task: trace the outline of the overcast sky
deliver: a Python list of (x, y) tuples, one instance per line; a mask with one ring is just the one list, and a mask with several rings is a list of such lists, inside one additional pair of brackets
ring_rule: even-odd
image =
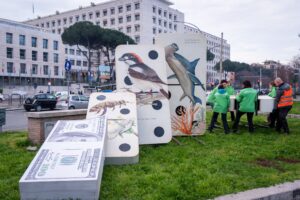
[[(175, 4), (173, 7), (185, 13), (185, 20), (196, 25), (201, 29), (212, 34), (219, 35), (224, 31), (224, 38), (228, 41), (231, 46), (231, 60), (247, 62), (247, 63), (262, 62), (267, 59), (272, 59), (283, 63), (287, 63), (296, 55), (300, 53), (300, 37), (297, 36), (300, 34), (300, 0), (172, 0)], [(60, 11), (64, 11), (77, 8), (81, 5), (88, 6), (92, 0), (10, 0), (1, 2), (0, 13), (0, 17), (18, 21), (23, 21), (33, 17), (54, 14), (56, 10)], [(93, 0), (94, 3), (100, 3), (107, 0)], [(32, 13), (32, 5), (34, 2), (35, 14)]]

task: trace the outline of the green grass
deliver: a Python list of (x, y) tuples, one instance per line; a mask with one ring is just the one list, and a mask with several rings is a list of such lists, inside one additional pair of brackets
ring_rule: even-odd
[[(199, 137), (205, 144), (198, 143), (195, 139), (189, 137), (178, 138), (184, 145), (180, 146), (173, 142), (166, 145), (150, 146), (140, 146), (140, 163), (135, 165), (115, 166), (105, 166), (101, 188), (101, 199), (127, 199), (133, 200), (147, 199), (207, 199), (222, 195), (246, 190), (260, 187), (264, 187), (293, 180), (300, 179), (300, 159), (300, 134), (298, 128), (300, 120), (294, 119), (289, 119), (291, 135), (278, 134), (270, 129), (257, 128), (255, 134), (250, 135), (245, 128), (241, 128), (241, 134), (235, 134), (225, 135), (219, 128), (213, 133)], [(19, 199), (18, 186), (18, 181), (33, 158), (35, 153), (29, 153), (24, 149), (27, 144), (25, 133), (16, 134), (0, 134), (0, 199)], [(266, 117), (255, 117), (255, 123), (264, 123)], [(296, 163), (285, 162), (283, 158), (292, 160)], [(208, 114), (208, 122), (210, 119), (210, 114)]]
[(294, 102), (292, 110), (288, 113), (290, 114), (300, 114), (300, 102)]

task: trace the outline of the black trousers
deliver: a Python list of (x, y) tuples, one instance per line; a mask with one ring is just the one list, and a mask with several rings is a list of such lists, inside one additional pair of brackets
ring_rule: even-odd
[[(229, 133), (229, 127), (227, 121), (227, 113), (221, 113), (221, 116), (224, 129), (225, 133)], [(215, 112), (213, 112), (213, 114), (209, 128), (210, 131), (212, 131), (219, 115), (219, 113)]]
[(289, 133), (289, 129), (286, 117), (287, 117), (288, 112), (291, 110), (292, 106), (286, 106), (288, 107), (283, 107), (276, 109), (278, 110), (277, 121), (276, 127), (276, 131), (281, 131), (282, 128), (284, 132), (285, 133)]
[(269, 127), (274, 128), (275, 127), (275, 123), (278, 117), (278, 110), (277, 109), (273, 109), (273, 111), (268, 115), (268, 119)]
[(235, 121), (233, 125), (233, 130), (236, 131), (238, 130), (238, 126), (240, 121), (240, 118), (245, 114), (247, 114), (247, 119), (249, 128), (249, 132), (254, 132), (254, 128), (253, 121), (254, 112), (245, 112), (237, 111), (237, 115)]
[(231, 121), (235, 121), (235, 112), (234, 111), (230, 111), (231, 119)]

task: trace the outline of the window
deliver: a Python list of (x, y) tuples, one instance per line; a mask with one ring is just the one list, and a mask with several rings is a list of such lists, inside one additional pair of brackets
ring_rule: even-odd
[(135, 6), (135, 10), (141, 9), (140, 8), (140, 3), (136, 3), (134, 4)]
[(127, 33), (131, 33), (131, 26), (128, 26), (127, 29)]
[(73, 17), (69, 17), (69, 22), (70, 24), (73, 23)]
[(81, 102), (82, 101), (89, 101), (89, 97), (88, 97), (81, 95), (79, 97)]
[(61, 34), (61, 29), (60, 28), (57, 30), (58, 34)]
[(48, 65), (44, 65), (43, 68), (43, 73), (44, 75), (48, 75), (49, 73), (49, 69)]
[(13, 58), (13, 48), (7, 48), (7, 58)]
[(53, 44), (53, 48), (54, 50), (58, 50), (58, 41), (55, 41), (54, 39)]
[(31, 46), (33, 47), (37, 47), (37, 38), (36, 37), (32, 37), (31, 40)]
[(75, 101), (79, 101), (79, 96), (72, 96), (72, 100)]
[(55, 29), (54, 30), (53, 28), (52, 33), (55, 33)]
[(11, 62), (7, 62), (7, 73), (13, 73), (13, 63)]
[(82, 20), (84, 20), (85, 22), (86, 18), (86, 14), (83, 14), (82, 16)]
[(32, 64), (32, 74), (35, 74), (36, 75), (38, 71), (38, 65), (36, 64)]
[(96, 17), (99, 18), (100, 16), (100, 12), (98, 10), (96, 13)]
[(153, 23), (156, 24), (156, 17), (153, 17)]
[(57, 76), (59, 75), (59, 67), (58, 66), (54, 66), (54, 75)]
[(65, 54), (68, 54), (68, 50), (69, 49), (65, 48)]
[(53, 56), (54, 63), (58, 63), (59, 61), (59, 55), (56, 53), (53, 54), (54, 58)]
[(159, 18), (158, 23), (161, 27), (162, 23), (162, 20), (160, 19)]
[(20, 49), (20, 59), (26, 59), (26, 50), (24, 49)]
[(127, 12), (131, 11), (131, 5), (129, 4), (130, 5), (126, 5), (126, 10)]
[(58, 20), (57, 22), (59, 27), (61, 24), (61, 20)]
[(103, 10), (103, 16), (107, 16), (107, 10), (105, 10), (107, 9)]
[(8, 44), (12, 44), (13, 42), (13, 34), (11, 33), (6, 33), (6, 43)]
[(167, 11), (164, 11), (164, 17), (167, 17)]
[(74, 55), (75, 54), (75, 50), (73, 49), (69, 49), (69, 53), (70, 55)]
[(162, 14), (162, 10), (160, 8), (158, 11), (159, 16), (160, 15)]
[(56, 26), (55, 25), (55, 21), (52, 21), (52, 27)]
[(104, 27), (107, 26), (107, 20), (103, 20), (103, 25)]
[(138, 43), (140, 42), (140, 36), (135, 36), (135, 40), (137, 44)]
[(172, 23), (169, 23), (169, 29), (172, 29)]
[(32, 59), (33, 61), (37, 61), (37, 51), (32, 51)]
[(19, 45), (25, 46), (25, 35), (19, 35)]
[(129, 15), (126, 17), (127, 21), (127, 22), (131, 22), (131, 15)]
[(44, 49), (48, 49), (48, 40), (47, 39), (43, 39), (43, 47)]
[(72, 58), (70, 61), (72, 66), (73, 64), (74, 66), (75, 62)]
[(172, 15), (173, 14), (169, 13), (169, 19), (172, 19)]
[(74, 17), (76, 18), (76, 22), (80, 21), (79, 20), (79, 16)]
[(79, 60), (77, 60), (76, 63), (77, 66), (81, 66), (81, 61)]
[(135, 25), (135, 32), (139, 32), (140, 30), (140, 25)]
[(48, 28), (50, 27), (50, 23), (48, 21), (46, 24), (47, 29)]
[(63, 20), (63, 24), (66, 25), (67, 23), (67, 18), (64, 18)]
[(153, 34), (156, 34), (156, 28), (153, 28)]
[(177, 25), (174, 25), (174, 30), (177, 31)]
[(123, 6), (119, 6), (118, 9), (118, 13), (122, 13), (123, 11)]
[(76, 50), (76, 55), (80, 56), (81, 55), (81, 51), (80, 50)]
[(115, 14), (115, 8), (111, 8), (110, 11), (112, 16), (113, 15)]
[(174, 21), (177, 21), (177, 17), (178, 16), (174, 15)]
[(89, 19), (92, 19), (93, 17), (93, 13), (89, 13)]
[(26, 68), (26, 64), (24, 63), (20, 63), (20, 73), (22, 74), (26, 74), (27, 72)]
[(115, 25), (115, 19), (113, 17), (111, 20), (111, 25)]
[(154, 14), (155, 12), (156, 14), (156, 7), (154, 5), (152, 9)]
[(87, 61), (83, 61), (83, 66), (86, 67), (87, 65)]
[(44, 62), (48, 62), (48, 53), (47, 52), (43, 52), (43, 60)]
[(120, 17), (118, 18), (119, 24), (123, 23), (123, 17)]
[(118, 30), (121, 32), (123, 32), (123, 27), (119, 27)]
[(164, 21), (164, 27), (167, 27), (167, 21)]
[(135, 20), (138, 21), (140, 20), (140, 14), (135, 14)]
[(162, 31), (163, 30), (159, 29), (158, 33), (162, 33)]

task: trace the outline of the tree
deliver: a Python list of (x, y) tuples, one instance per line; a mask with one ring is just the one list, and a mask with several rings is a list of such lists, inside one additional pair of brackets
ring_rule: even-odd
[[(88, 70), (89, 76), (91, 73), (91, 51), (99, 49), (99, 47), (102, 42), (103, 38), (102, 30), (99, 26), (93, 25), (93, 23), (86, 21), (82, 21), (84, 22), (78, 22), (66, 29), (62, 35), (62, 40), (64, 44), (72, 45), (70, 46), (76, 45), (78, 50), (87, 58), (88, 64)], [(85, 47), (87, 49), (87, 53), (83, 50), (81, 46)]]

